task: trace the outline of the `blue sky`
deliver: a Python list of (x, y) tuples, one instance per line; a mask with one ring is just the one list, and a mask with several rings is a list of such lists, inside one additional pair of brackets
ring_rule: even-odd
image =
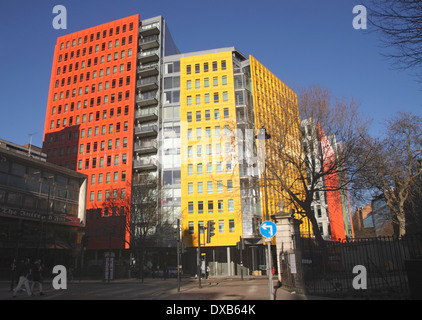
[[(354, 29), (352, 23), (354, 16), (352, 9), (360, 0), (262, 0), (256, 1), (216, 0), (212, 1), (174, 0), (147, 1), (133, 0), (62, 0), (52, 1), (16, 0), (10, 1), (0, 0), (0, 109), (0, 137), (22, 145), (29, 142), (29, 134), (34, 133), (33, 144), (42, 146), (44, 122), (54, 49), (57, 37), (135, 14), (140, 14), (141, 20), (162, 14), (169, 25), (173, 38), (182, 53), (230, 46), (234, 46), (246, 55), (253, 55), (291, 88), (320, 84), (330, 89), (334, 95), (341, 97), (352, 97), (362, 102), (361, 111), (363, 115), (374, 120), (373, 134), (377, 134), (381, 123), (399, 110), (422, 115), (422, 83), (418, 83), (410, 73), (392, 69), (391, 63), (382, 56), (383, 50), (380, 40), (376, 34)], [(51, 24), (55, 16), (52, 12), (54, 5), (65, 5), (67, 12), (67, 30), (55, 30)]]

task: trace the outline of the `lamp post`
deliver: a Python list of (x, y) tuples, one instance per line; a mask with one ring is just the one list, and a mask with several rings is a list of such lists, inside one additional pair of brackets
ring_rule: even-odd
[[(265, 128), (263, 126), (259, 131), (259, 132), (256, 138), (264, 141), (264, 145), (261, 145), (261, 150), (263, 170), (264, 183), (265, 203), (265, 209), (266, 221), (270, 220), (268, 208), (268, 203), (267, 180), (266, 172), (265, 157), (265, 141), (270, 139), (271, 135), (267, 133)], [(271, 240), (267, 240), (267, 271), (269, 279), (269, 286), (270, 300), (274, 300), (273, 276), (272, 271), (272, 263), (271, 244)]]

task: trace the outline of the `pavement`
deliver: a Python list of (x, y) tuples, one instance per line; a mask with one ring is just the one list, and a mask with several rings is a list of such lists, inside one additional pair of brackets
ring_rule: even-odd
[[(269, 287), (268, 278), (264, 277), (244, 277), (243, 281), (238, 277), (211, 277), (201, 281), (202, 286), (199, 288), (197, 279), (191, 278), (183, 278), (181, 282), (180, 293), (177, 289), (177, 280), (173, 278), (168, 280), (146, 278), (143, 283), (138, 279), (125, 279), (108, 281), (91, 280), (73, 281), (67, 284), (67, 288), (58, 290), (54, 289), (52, 284), (52, 280), (45, 280), (43, 286), (43, 291), (44, 295), (40, 296), (36, 285), (33, 296), (28, 296), (26, 292), (22, 291), (17, 293), (17, 297), (13, 299), (9, 281), (0, 281), (0, 300), (179, 300), (269, 300)], [(274, 280), (275, 290), (275, 300), (314, 300), (327, 299), (320, 297), (311, 297), (301, 294), (276, 287), (277, 282)]]

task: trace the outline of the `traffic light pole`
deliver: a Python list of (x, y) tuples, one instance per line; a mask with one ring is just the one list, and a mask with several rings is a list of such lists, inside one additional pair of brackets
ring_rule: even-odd
[(198, 224), (198, 240), (197, 257), (197, 267), (198, 283), (198, 287), (201, 288), (201, 261), (201, 243), (200, 239), (201, 231), (201, 227), (199, 223)]
[(180, 260), (181, 250), (180, 245), (181, 247), (180, 230), (180, 219), (177, 219), (177, 292), (180, 292)]

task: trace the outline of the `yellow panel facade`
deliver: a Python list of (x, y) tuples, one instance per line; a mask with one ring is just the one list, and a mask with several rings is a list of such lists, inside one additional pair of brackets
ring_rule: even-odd
[[(294, 187), (295, 183), (299, 183), (295, 178), (294, 170), (290, 170), (282, 167), (284, 164), (277, 149), (283, 147), (286, 149), (282, 152), (286, 152), (292, 155), (300, 155), (300, 143), (301, 136), (297, 97), (296, 93), (287, 86), (252, 56), (250, 56), (251, 79), (252, 85), (255, 122), (255, 128), (258, 130), (264, 127), (271, 138), (267, 141), (265, 146), (267, 175), (268, 205), (269, 216), (278, 212), (278, 205), (279, 201), (288, 198), (277, 181), (284, 179), (288, 183)], [(301, 228), (301, 233), (308, 235), (313, 233), (309, 228), (310, 224), (304, 218)], [(265, 198), (261, 199), (263, 211), (261, 219), (266, 220), (265, 207)], [(293, 208), (286, 203), (285, 211)], [(264, 188), (261, 186), (261, 195), (264, 195)], [(301, 190), (298, 186), (297, 191)]]
[(233, 135), (236, 130), (236, 111), (234, 91), (233, 66), (232, 51), (180, 58), (181, 147), (181, 184), (182, 234), (183, 242), (190, 247), (198, 247), (198, 223), (206, 227), (208, 221), (215, 221), (215, 234), (208, 245), (206, 242), (206, 230), (201, 236), (201, 246), (235, 246), (242, 234), (240, 183), (238, 167), (235, 163), (236, 145), (233, 141)]

